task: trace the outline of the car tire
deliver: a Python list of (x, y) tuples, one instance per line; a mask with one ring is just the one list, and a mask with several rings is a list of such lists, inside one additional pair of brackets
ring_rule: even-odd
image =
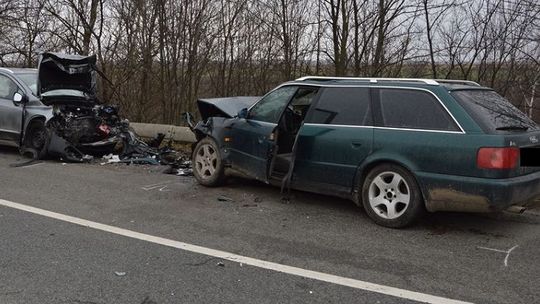
[(29, 124), (26, 131), (22, 149), (24, 151), (31, 151), (35, 154), (34, 158), (41, 159), (45, 156), (46, 152), (46, 148), (48, 140), (48, 132), (43, 122), (41, 121), (34, 121)]
[(224, 181), (224, 167), (219, 148), (215, 140), (209, 137), (206, 137), (197, 143), (192, 155), (193, 174), (199, 183), (205, 186), (212, 187), (219, 186)]
[(408, 226), (418, 219), (425, 211), (425, 207), (420, 189), (413, 175), (408, 171), (402, 167), (394, 164), (384, 164), (376, 167), (369, 172), (364, 180), (362, 187), (362, 202), (368, 216), (376, 223), (383, 226), (391, 228), (400, 228)]

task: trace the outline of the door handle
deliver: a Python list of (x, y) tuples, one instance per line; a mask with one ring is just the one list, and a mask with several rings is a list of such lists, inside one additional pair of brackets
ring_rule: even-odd
[(353, 148), (360, 148), (362, 146), (362, 142), (354, 141), (352, 142), (351, 143)]

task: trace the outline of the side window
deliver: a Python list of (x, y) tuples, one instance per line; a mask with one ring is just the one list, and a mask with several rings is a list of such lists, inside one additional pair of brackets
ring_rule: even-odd
[(381, 112), (384, 126), (389, 127), (419, 129), (455, 131), (459, 131), (458, 127), (436, 98), (427, 92), (417, 90), (397, 89), (380, 89), (380, 100)]
[(347, 87), (341, 87), (339, 88), (325, 88), (316, 106), (306, 121), (310, 123), (348, 125), (372, 125), (372, 118), (371, 113), (369, 88)]
[(304, 119), (315, 96), (316, 96), (319, 89), (316, 87), (301, 87), (297, 91), (289, 105), (289, 107), (293, 112), (297, 114), (303, 119)]
[(273, 123), (277, 123), (283, 111), (292, 97), (296, 91), (298, 87), (294, 86), (286, 86), (275, 90), (267, 95), (261, 100), (251, 108), (249, 115), (249, 119)]
[(0, 75), (0, 98), (4, 99), (8, 99), (11, 100), (18, 89), (17, 85), (10, 79), (4, 75)]

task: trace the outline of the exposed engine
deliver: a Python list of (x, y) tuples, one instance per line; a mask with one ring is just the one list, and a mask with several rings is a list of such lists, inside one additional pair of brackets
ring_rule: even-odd
[(97, 105), (91, 108), (85, 107), (80, 107), (65, 105), (56, 105), (53, 110), (54, 116), (49, 122), (49, 126), (59, 136), (63, 138), (70, 143), (76, 146), (80, 144), (90, 143), (102, 140), (109, 137), (119, 122), (117, 107), (113, 106)]

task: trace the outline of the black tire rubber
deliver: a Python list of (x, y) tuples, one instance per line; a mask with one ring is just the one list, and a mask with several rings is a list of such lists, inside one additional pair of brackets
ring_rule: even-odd
[(36, 155), (36, 159), (42, 159), (46, 153), (46, 149), (48, 141), (48, 132), (43, 122), (41, 121), (32, 121), (25, 132), (25, 137), (23, 143), (22, 151), (35, 150)]
[[(381, 164), (370, 171), (367, 175), (362, 184), (362, 188), (361, 197), (364, 208), (369, 217), (376, 223), (382, 226), (393, 228), (402, 228), (412, 224), (425, 214), (425, 206), (421, 191), (413, 175), (407, 170), (399, 165), (391, 164)], [(410, 201), (403, 214), (394, 219), (386, 219), (378, 215), (376, 211), (371, 206), (369, 202), (369, 188), (371, 183), (377, 176), (384, 172), (395, 172), (402, 176), (409, 189), (410, 195)]]
[[(193, 173), (198, 182), (202, 185), (209, 187), (216, 187), (220, 185), (224, 182), (225, 176), (223, 162), (220, 151), (217, 144), (215, 140), (209, 137), (205, 137), (205, 138), (198, 142), (193, 150), (192, 159)], [(215, 172), (209, 177), (205, 177), (201, 176), (199, 170), (197, 170), (196, 156), (205, 145), (210, 145), (215, 152), (217, 153), (216, 166)]]

